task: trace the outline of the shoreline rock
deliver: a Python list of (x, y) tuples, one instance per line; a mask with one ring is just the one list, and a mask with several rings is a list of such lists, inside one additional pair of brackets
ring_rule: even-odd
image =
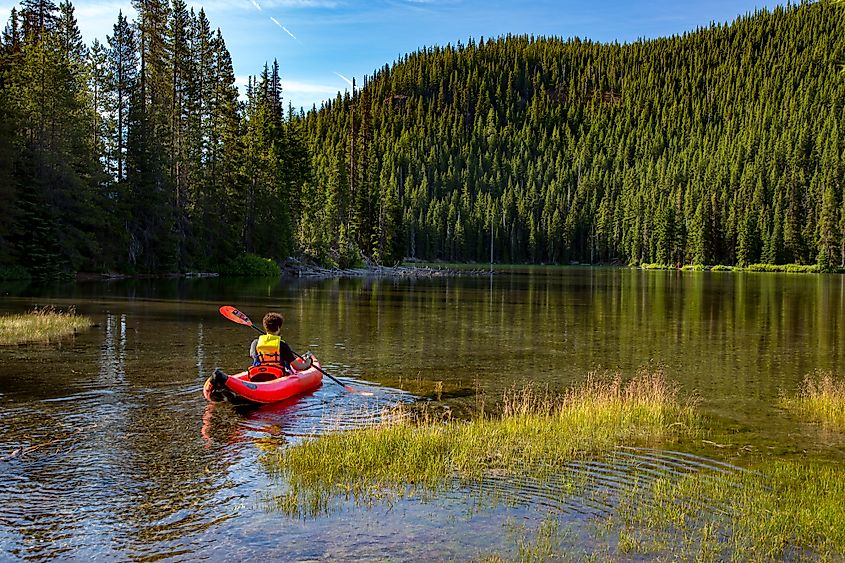
[(444, 277), (449, 277), (489, 275), (490, 271), (486, 269), (465, 269), (441, 268), (426, 266), (391, 266), (369, 265), (358, 268), (326, 268), (321, 266), (295, 261), (289, 261), (281, 266), (282, 277), (293, 278), (321, 279), (338, 278), (381, 278), (426, 279)]
[[(486, 268), (459, 269), (446, 267), (405, 265), (386, 266), (370, 264), (357, 268), (328, 268), (306, 261), (290, 259), (280, 264), (280, 278), (310, 279), (315, 280), (337, 278), (386, 278), (409, 279), (426, 279), (448, 277), (490, 276), (490, 270)], [(103, 273), (81, 272), (75, 275), (76, 282), (105, 281), (117, 281), (135, 279), (192, 279), (225, 277), (216, 272), (199, 272), (144, 274), (131, 275), (112, 272)]]

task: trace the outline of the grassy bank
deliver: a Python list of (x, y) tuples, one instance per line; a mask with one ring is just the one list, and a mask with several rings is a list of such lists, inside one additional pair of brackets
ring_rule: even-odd
[(832, 374), (818, 372), (807, 376), (803, 382), (799, 391), (795, 396), (782, 396), (779, 402), (782, 407), (795, 414), (810, 421), (818, 422), (833, 429), (845, 431), (845, 381), (835, 379)]
[(75, 334), (79, 331), (92, 326), (91, 318), (77, 315), (73, 308), (63, 311), (50, 307), (45, 307), (23, 314), (0, 316), (0, 345), (12, 345), (28, 343), (50, 343)]
[[(845, 552), (845, 474), (836, 465), (808, 461), (758, 460), (751, 471), (721, 475), (717, 478), (705, 478), (694, 472), (678, 479), (667, 477), (630, 483), (614, 513), (604, 519), (596, 519), (587, 544), (564, 521), (549, 513), (537, 527), (526, 526), (510, 540), (518, 547), (518, 559), (522, 561), (573, 560), (760, 561), (804, 560), (841, 561)], [(493, 553), (481, 559), (490, 562), (503, 562), (509, 558)]]
[(657, 263), (641, 263), (638, 268), (645, 270), (673, 270), (726, 272), (730, 271), (739, 272), (772, 272), (795, 273), (845, 273), (845, 268), (837, 268), (823, 269), (817, 264), (806, 265), (796, 264), (784, 264), (780, 265), (768, 264), (749, 264), (744, 266), (732, 265), (702, 265), (698, 264), (694, 265), (676, 265)]
[[(528, 489), (544, 499), (541, 489), (548, 485), (549, 499), (585, 500), (584, 506), (607, 506), (607, 513), (584, 523), (563, 513), (548, 512), (540, 523), (528, 521), (508, 532), (515, 547), (513, 554), (479, 553), (485, 561), (502, 561), (517, 554), (520, 560), (602, 559), (733, 560), (841, 560), (845, 553), (845, 473), (834, 462), (747, 457), (744, 470), (732, 465), (682, 465), (675, 456), (663, 469), (651, 463), (658, 458), (642, 457), (642, 473), (617, 472), (610, 461), (622, 445), (660, 445), (672, 450), (672, 441), (688, 441), (704, 437), (706, 430), (692, 403), (682, 400), (660, 371), (644, 371), (626, 384), (617, 377), (593, 377), (561, 394), (530, 388), (513, 389), (504, 395), (494, 414), (480, 412), (470, 420), (441, 419), (399, 411), (391, 422), (377, 427), (319, 437), (275, 451), (264, 459), (270, 469), (284, 475), (289, 490), (274, 499), (275, 506), (292, 517), (314, 516), (330, 510), (332, 499), (353, 499), (360, 505), (392, 499), (411, 491), (424, 496), (455, 485), (486, 482), (488, 492), (501, 485), (504, 493), (530, 475)], [(806, 411), (842, 414), (843, 384), (822, 373), (805, 380), (800, 397), (783, 401), (823, 401)], [(573, 460), (599, 460), (596, 466), (611, 468), (595, 474), (570, 473)], [(607, 478), (613, 487), (600, 486)]]
[[(633, 553), (669, 555), (673, 558), (703, 560), (754, 560), (839, 559), (845, 554), (845, 473), (838, 467), (817, 462), (777, 461), (757, 462), (751, 471), (718, 479), (703, 479), (693, 474), (674, 482), (665, 478), (652, 482), (648, 491), (631, 489), (629, 506), (622, 506), (612, 519), (614, 527), (629, 538), (627, 544)], [(655, 502), (648, 505), (637, 501), (644, 495), (650, 495)]]
[(292, 490), (277, 502), (286, 513), (299, 514), (319, 511), (333, 495), (376, 496), (413, 486), (435, 491), (457, 479), (476, 479), (491, 471), (509, 474), (555, 472), (564, 463), (577, 457), (607, 450), (621, 444), (658, 444), (696, 433), (698, 418), (692, 405), (679, 399), (677, 389), (667, 381), (661, 371), (643, 372), (626, 384), (618, 377), (589, 377), (586, 382), (561, 394), (530, 388), (514, 389), (504, 395), (498, 414), (492, 415), (481, 413), (470, 421), (440, 420), (403, 413), (390, 423), (370, 428), (324, 436), (285, 448), (265, 460), (270, 469), (283, 474)]

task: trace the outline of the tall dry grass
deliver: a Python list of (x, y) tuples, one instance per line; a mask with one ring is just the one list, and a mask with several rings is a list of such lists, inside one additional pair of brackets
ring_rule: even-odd
[(821, 423), (826, 426), (839, 430), (845, 430), (845, 381), (835, 378), (832, 373), (818, 371), (806, 376), (796, 396), (782, 396), (779, 401), (781, 406), (807, 419)]
[(9, 315), (0, 316), (0, 345), (12, 345), (28, 343), (48, 343), (55, 342), (72, 335), (92, 325), (91, 319), (87, 317), (78, 315), (73, 307), (65, 311), (49, 306), (41, 308), (37, 308), (25, 314)]
[(514, 388), (504, 394), (499, 415), (481, 413), (469, 421), (433, 418), (428, 416), (394, 416), (390, 423), (363, 429), (327, 435), (284, 448), (266, 461), (271, 470), (284, 474), (292, 489), (280, 503), (287, 511), (296, 513), (305, 506), (318, 510), (330, 495), (340, 493), (357, 495), (411, 486), (436, 489), (456, 479), (476, 479), (491, 471), (540, 475), (556, 471), (563, 464), (578, 456), (607, 450), (619, 445), (635, 444), (644, 445), (673, 440), (698, 431), (698, 418), (693, 403), (679, 399), (677, 388), (667, 381), (662, 370), (643, 371), (627, 383), (617, 375), (590, 375), (585, 382), (561, 394), (531, 387)]

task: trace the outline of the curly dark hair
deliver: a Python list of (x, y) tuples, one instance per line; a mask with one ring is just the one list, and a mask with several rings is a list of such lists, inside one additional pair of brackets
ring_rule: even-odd
[(264, 317), (262, 322), (265, 329), (268, 333), (275, 332), (279, 330), (282, 327), (284, 320), (283, 316), (281, 314), (273, 312), (268, 312)]

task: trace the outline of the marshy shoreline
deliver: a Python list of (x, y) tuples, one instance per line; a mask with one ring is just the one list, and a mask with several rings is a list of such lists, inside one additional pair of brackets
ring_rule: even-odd
[[(458, 267), (454, 264), (422, 262), (418, 265), (406, 262), (391, 266), (374, 264), (366, 264), (360, 267), (350, 268), (326, 267), (309, 260), (289, 259), (279, 264), (279, 279), (307, 279), (316, 280), (342, 278), (403, 279), (426, 279), (452, 277), (488, 276), (496, 273), (480, 264), (468, 264)], [(225, 277), (220, 272), (206, 272), (190, 271), (181, 273), (137, 274), (125, 274), (113, 272), (96, 273), (90, 272), (81, 272), (74, 275), (77, 282), (103, 281), (116, 281), (134, 279), (196, 279)]]
[[(421, 410), (400, 408), (374, 427), (324, 435), (267, 449), (263, 462), (270, 472), (288, 483), (288, 492), (273, 499), (278, 510), (292, 518), (307, 519), (330, 513), (339, 502), (365, 506), (394, 503), (409, 498), (432, 498), (453, 488), (485, 489), (492, 502), (507, 502), (509, 484), (530, 480), (535, 491), (547, 487), (554, 498), (599, 494), (592, 502), (612, 502), (613, 511), (592, 520), (596, 535), (589, 550), (567, 544), (566, 519), (549, 511), (538, 527), (519, 540), (520, 560), (548, 560), (567, 555), (630, 557), (718, 560), (836, 559), (845, 556), (845, 508), (838, 500), (845, 497), (845, 474), (835, 461), (797, 457), (788, 459), (764, 454), (737, 454), (727, 463), (699, 457), (684, 470), (674, 461), (670, 471), (659, 474), (645, 457), (636, 474), (609, 494), (593, 483), (602, 474), (571, 474), (572, 465), (605, 467), (637, 450), (670, 452), (721, 438), (698, 407), (695, 395), (683, 396), (678, 386), (666, 379), (661, 369), (641, 369), (634, 378), (624, 382), (618, 374), (592, 374), (562, 394), (528, 386), (508, 390), (492, 412), (481, 410), (468, 420), (434, 415), (423, 406)], [(829, 412), (845, 408), (845, 387), (830, 374), (809, 377), (795, 395), (785, 395), (781, 402), (801, 425), (823, 423), (817, 413), (792, 407), (792, 401), (824, 400)], [(486, 553), (480, 558), (492, 561), (504, 560), (498, 553)]]

